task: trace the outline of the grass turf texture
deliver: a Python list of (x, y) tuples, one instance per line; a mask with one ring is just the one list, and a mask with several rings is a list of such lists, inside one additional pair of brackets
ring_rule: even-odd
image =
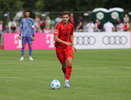
[[(33, 55), (34, 61), (30, 61), (28, 55), (28, 50), (25, 51), (25, 60), (23, 61), (19, 61), (20, 57), (20, 50), (0, 50), (0, 100), (131, 100), (131, 49), (111, 49), (107, 50), (78, 50), (75, 54), (74, 52), (73, 69), (72, 75), (70, 81), (71, 88), (65, 88), (64, 85), (64, 78), (63, 74), (61, 70), (61, 66), (57, 58), (56, 57), (55, 50), (33, 50)], [(54, 79), (58, 79), (61, 83), (61, 88), (58, 90), (52, 90), (50, 86), (50, 82)]]

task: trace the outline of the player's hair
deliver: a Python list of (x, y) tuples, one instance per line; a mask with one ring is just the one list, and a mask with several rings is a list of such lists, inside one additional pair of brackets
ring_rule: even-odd
[(70, 12), (68, 11), (63, 11), (62, 14), (62, 16), (68, 14), (68, 16), (70, 16)]
[(27, 12), (31, 13), (30, 12), (29, 10), (26, 10), (25, 13)]

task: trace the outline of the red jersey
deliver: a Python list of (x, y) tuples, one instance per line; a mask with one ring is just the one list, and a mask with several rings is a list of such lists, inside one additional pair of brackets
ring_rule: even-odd
[[(64, 41), (72, 43), (70, 36), (72, 33), (73, 35), (74, 27), (70, 22), (69, 24), (69, 21), (67, 26), (64, 25), (62, 21), (60, 22), (56, 25), (54, 35), (58, 35), (58, 39), (59, 38)], [(58, 48), (58, 47), (61, 48), (66, 48), (67, 46), (67, 45), (62, 43), (56, 42), (55, 43), (55, 47)]]

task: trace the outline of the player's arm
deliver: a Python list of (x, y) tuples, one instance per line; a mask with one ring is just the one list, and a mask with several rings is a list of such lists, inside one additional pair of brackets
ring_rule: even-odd
[[(72, 33), (70, 36), (72, 43), (73, 43), (74, 39), (74, 35)], [(76, 53), (77, 50), (73, 44), (72, 46), (72, 47), (75, 51)]]
[(54, 35), (54, 40), (57, 42), (65, 44), (68, 46), (72, 46), (72, 43), (61, 40), (58, 36), (59, 35)]
[(32, 23), (32, 32), (33, 36), (32, 34), (32, 40), (35, 40), (35, 35), (34, 24), (34, 20)]
[[(74, 28), (73, 26), (72, 33), (70, 36), (72, 43), (74, 42), (74, 37), (73, 30), (74, 32)], [(77, 50), (73, 44), (72, 47), (75, 51), (76, 53)]]
[(23, 24), (22, 20), (21, 20), (19, 33), (19, 39), (23, 38), (21, 36), (21, 35)]

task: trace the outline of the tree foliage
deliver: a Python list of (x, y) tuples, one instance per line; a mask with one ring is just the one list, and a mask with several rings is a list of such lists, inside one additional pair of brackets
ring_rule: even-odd
[(23, 4), (23, 9), (27, 10), (32, 11), (36, 9), (37, 9), (36, 6), (36, 2), (37, 4), (38, 0), (22, 0)]
[(120, 7), (126, 10), (130, 10), (130, 8), (131, 0), (120, 0), (122, 1), (118, 0), (0, 0), (0, 11), (10, 11), (27, 10), (34, 11), (38, 10), (43, 11), (61, 11), (65, 10), (74, 11), (90, 11), (94, 9), (95, 8), (99, 8), (101, 7), (109, 9), (109, 8), (116, 7)]
[(65, 10), (72, 11), (83, 11), (92, 10), (97, 7), (103, 7), (105, 2), (108, 0), (44, 0), (46, 1), (42, 0), (39, 0), (41, 1), (45, 1), (42, 3), (44, 3), (42, 9), (40, 10), (44, 9), (42, 10), (49, 11), (61, 11)]
[(0, 11), (17, 11), (23, 8), (23, 6), (22, 8), (23, 4), (21, 0), (0, 0)]
[(22, 7), (23, 5), (23, 4), (21, 0), (0, 0), (0, 20), (4, 21), (4, 24), (7, 24), (7, 17), (4, 16), (4, 14), (7, 14), (5, 13), (10, 12), (9, 15), (10, 19), (9, 20), (15, 16), (16, 12), (24, 8)]
[(23, 4), (23, 9), (26, 10), (30, 11), (30, 17), (34, 18), (35, 16), (35, 14), (33, 12), (36, 8), (37, 10), (36, 6), (36, 2), (37, 4), (38, 0), (22, 0)]
[(110, 9), (108, 8), (118, 7), (123, 8), (125, 10), (130, 10), (131, 8), (130, 9), (131, 1), (131, 0), (108, 0), (104, 5), (105, 8)]

